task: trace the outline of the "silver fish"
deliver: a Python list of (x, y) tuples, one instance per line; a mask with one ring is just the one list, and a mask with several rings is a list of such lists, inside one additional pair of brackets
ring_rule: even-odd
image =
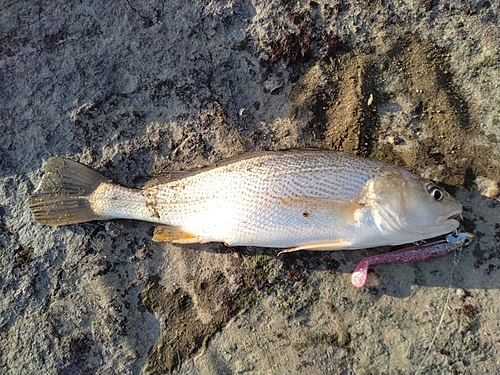
[(355, 249), (414, 242), (452, 232), (460, 225), (454, 218), (462, 213), (462, 205), (445, 191), (433, 183), (396, 166), (340, 152), (309, 149), (250, 153), (225, 161), (217, 166), (194, 171), (174, 173), (170, 177), (153, 180), (141, 189), (126, 188), (115, 184), (91, 169), (76, 162), (58, 157), (50, 159), (45, 165), (45, 174), (38, 189), (31, 198), (29, 204), (36, 220), (46, 225), (63, 225), (94, 220), (123, 219), (137, 219), (163, 224), (155, 229), (153, 240), (188, 243), (224, 242), (231, 246), (253, 246), (285, 248), (285, 251)]

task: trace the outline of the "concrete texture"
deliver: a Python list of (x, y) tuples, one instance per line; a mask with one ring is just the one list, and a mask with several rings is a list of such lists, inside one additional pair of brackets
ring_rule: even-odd
[[(131, 0), (110, 2), (0, 2), (1, 47), (0, 238), (0, 371), (4, 374), (382, 374), (499, 374), (500, 368), (500, 7), (497, 1), (276, 1), (144, 2)], [(153, 224), (126, 221), (98, 222), (54, 228), (35, 223), (25, 202), (41, 180), (43, 161), (59, 154), (84, 163), (119, 183), (133, 187), (146, 177), (214, 163), (245, 151), (324, 146), (398, 164), (442, 183), (464, 204), (463, 230), (475, 232), (476, 238), (469, 247), (443, 258), (419, 263), (372, 267), (366, 287), (358, 290), (350, 284), (350, 274), (361, 258), (389, 248), (325, 253), (305, 252), (277, 256), (277, 249), (227, 248), (220, 244), (174, 246), (152, 243)]]

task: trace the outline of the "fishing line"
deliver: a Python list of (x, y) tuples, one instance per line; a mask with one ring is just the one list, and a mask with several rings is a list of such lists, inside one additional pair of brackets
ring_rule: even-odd
[(454, 256), (453, 265), (452, 269), (450, 273), (448, 289), (444, 307), (437, 327), (435, 331), (434, 335), (428, 348), (415, 374), (418, 375), (422, 369), (425, 362), (436, 340), (444, 318), (447, 308), (448, 308), (452, 287), (454, 272), (458, 264), (461, 257), (462, 247), (458, 247), (454, 252)]

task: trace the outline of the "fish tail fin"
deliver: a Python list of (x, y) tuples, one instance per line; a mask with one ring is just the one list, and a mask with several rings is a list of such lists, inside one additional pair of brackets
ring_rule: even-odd
[(89, 197), (102, 183), (109, 183), (108, 179), (89, 168), (79, 163), (60, 157), (55, 157), (48, 160), (44, 166), (45, 174), (38, 189), (34, 193), (29, 200), (29, 206), (33, 214), (36, 221), (42, 224), (54, 226), (72, 224), (102, 219), (104, 218), (93, 210)]

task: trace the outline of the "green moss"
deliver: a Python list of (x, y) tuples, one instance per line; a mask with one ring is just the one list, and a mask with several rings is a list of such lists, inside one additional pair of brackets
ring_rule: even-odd
[(377, 143), (371, 155), (372, 158), (378, 160), (403, 167), (407, 166), (404, 160), (399, 154), (394, 151), (394, 147), (390, 144), (386, 143)]
[(9, 255), (8, 248), (4, 247), (3, 247), (1, 248), (0, 249), (0, 265), (2, 268), (6, 268), (9, 267), (10, 263), (11, 263)]
[(32, 260), (34, 255), (34, 252), (32, 247), (24, 246), (26, 245), (21, 244), (18, 248), (14, 250), (14, 266), (20, 268), (24, 269), (28, 267)]
[(496, 116), (495, 116), (492, 121), (492, 123), (493, 127), (498, 128), (500, 125), (500, 118)]
[(263, 254), (258, 255), (248, 256), (243, 259), (248, 269), (249, 270), (254, 272), (259, 282), (263, 282), (267, 280), (271, 282), (274, 280), (268, 280), (269, 275), (270, 277), (272, 267), (272, 263), (273, 258), (269, 255)]
[(346, 349), (350, 342), (350, 336), (347, 334), (339, 334), (336, 332), (331, 333), (324, 333), (312, 335), (308, 336), (306, 341), (301, 342), (293, 345), (294, 349), (299, 350), (304, 349), (308, 347), (321, 345), (325, 346), (329, 346)]
[(498, 143), (498, 139), (496, 135), (492, 133), (487, 135), (487, 138), (490, 143)]

